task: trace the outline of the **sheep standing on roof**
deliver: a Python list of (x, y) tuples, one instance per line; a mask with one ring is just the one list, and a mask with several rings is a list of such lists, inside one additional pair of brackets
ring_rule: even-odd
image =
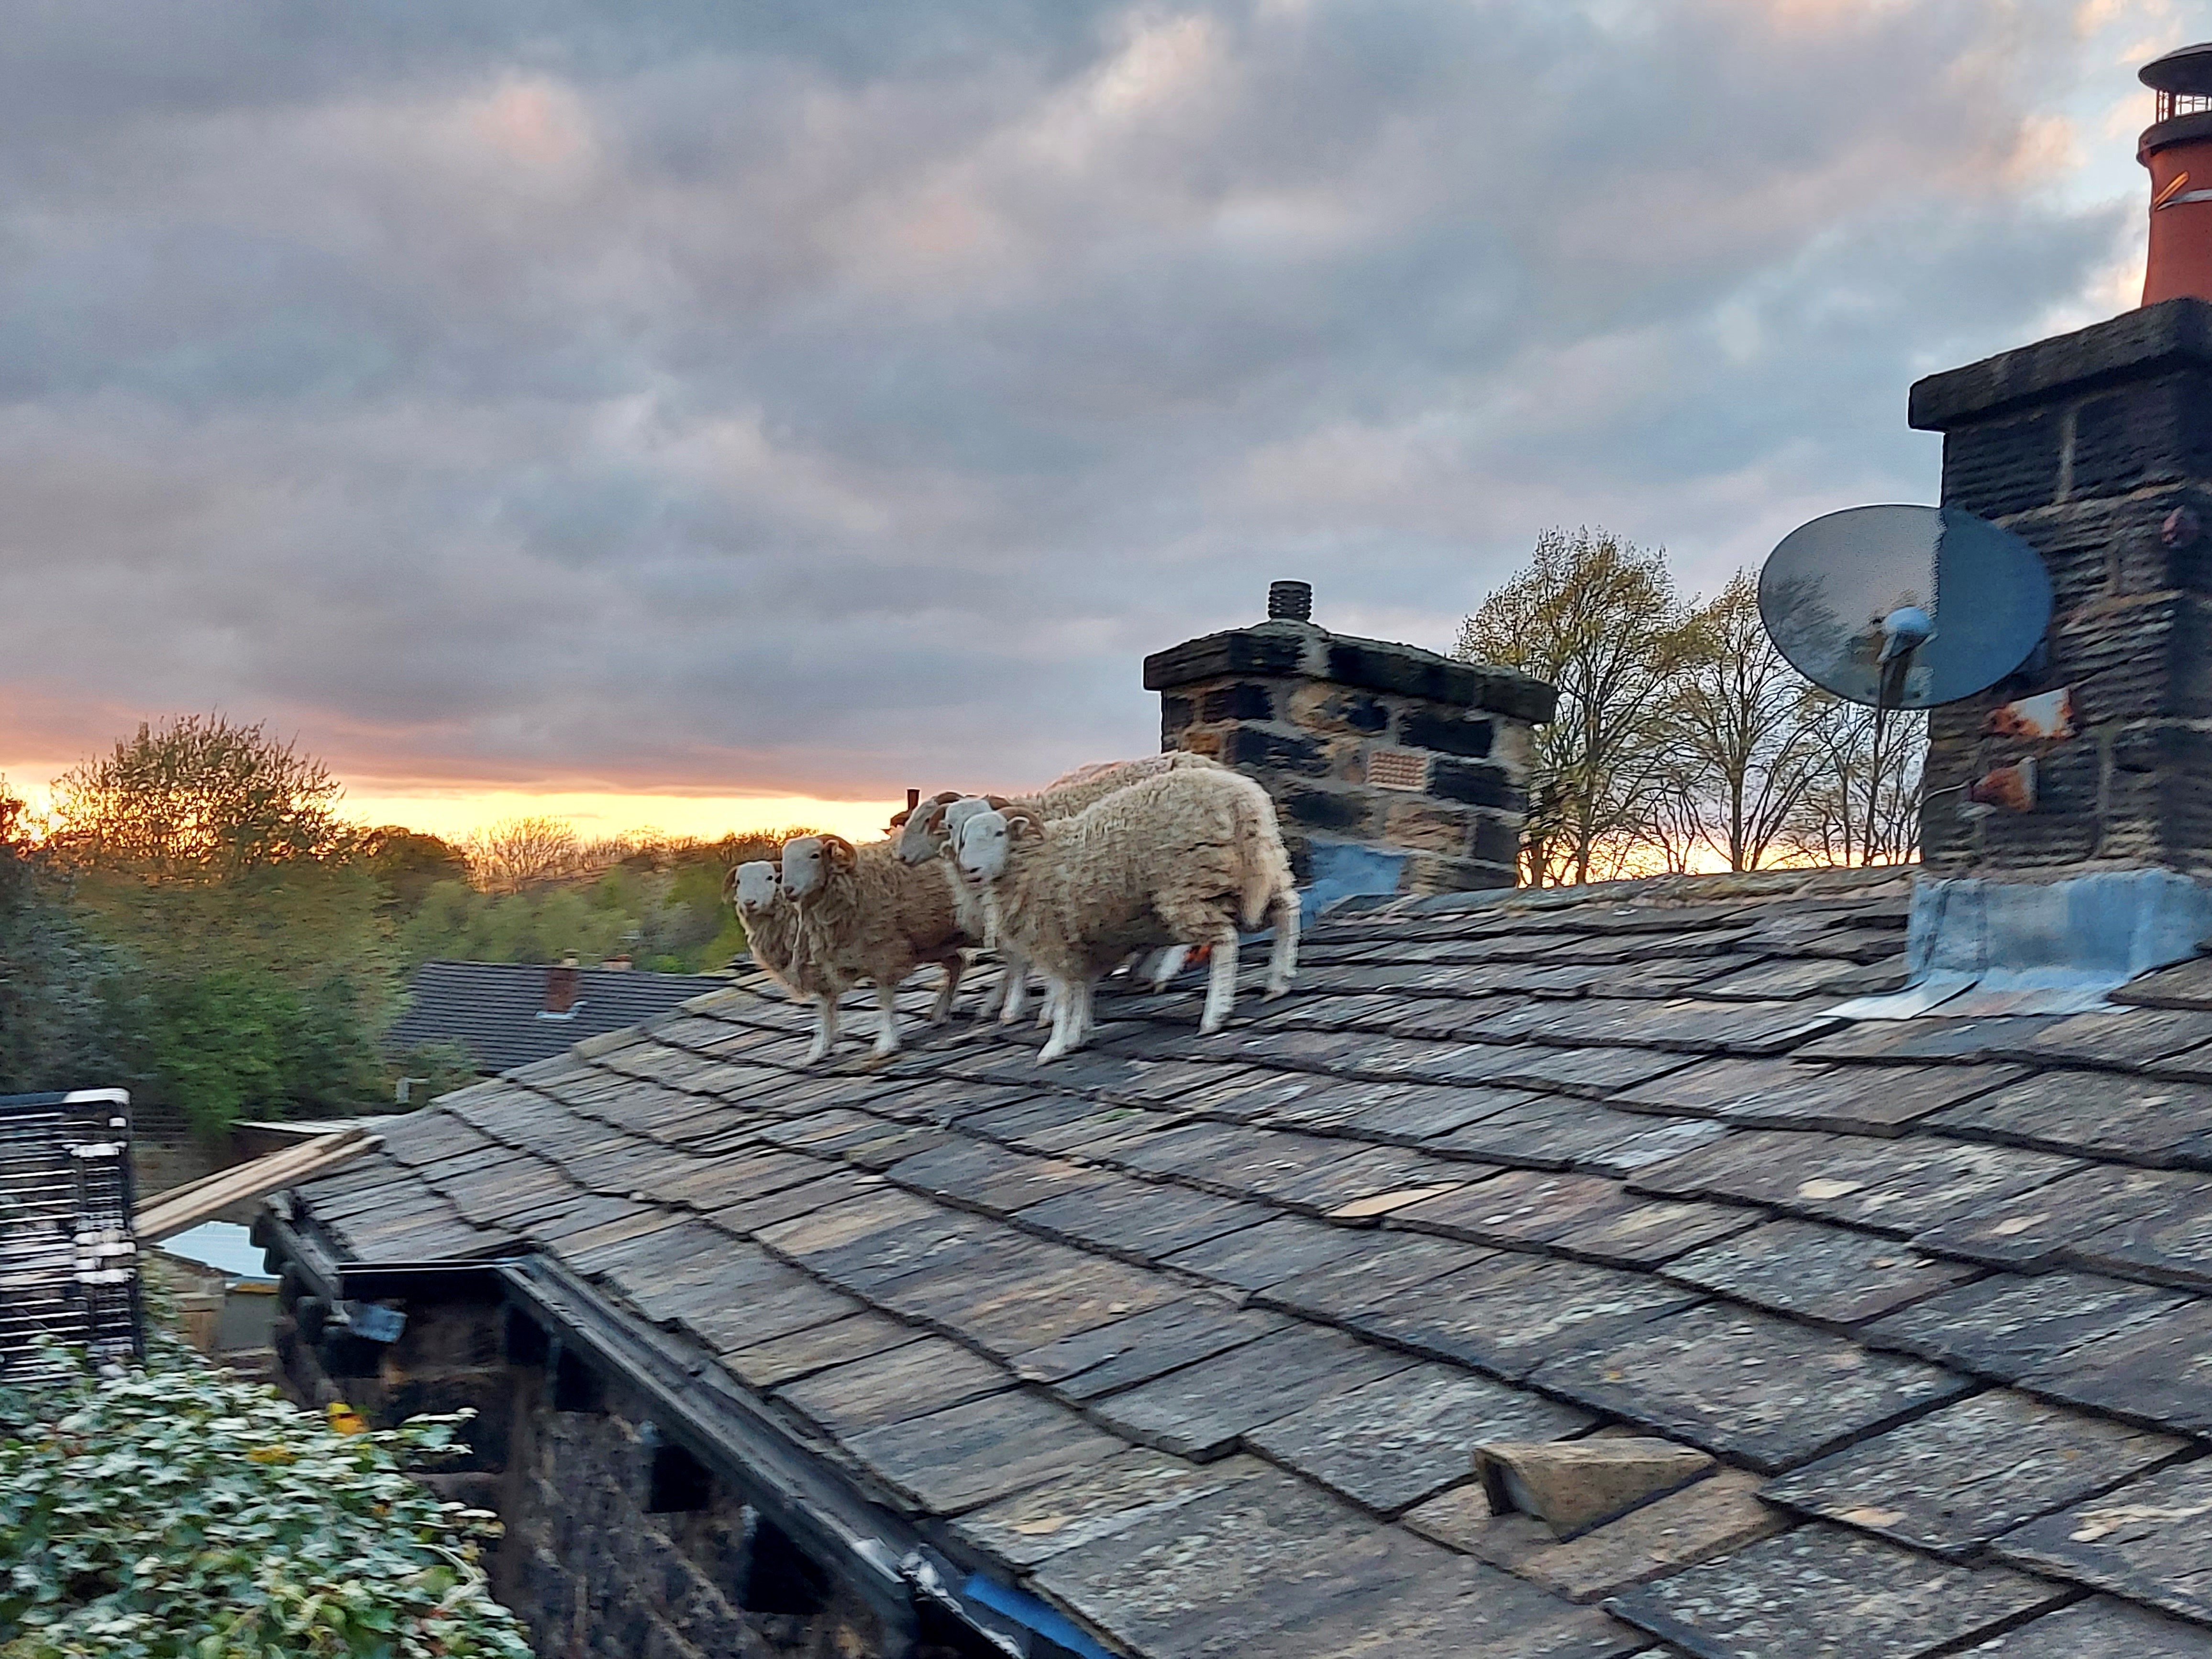
[(777, 864), (755, 860), (735, 867), (726, 880), (726, 889), (745, 929), (748, 947), (757, 964), (795, 1000), (811, 1000), (817, 1006), (817, 1052), (809, 1054), (810, 1064), (835, 1043), (837, 1032), (836, 1001), (841, 990), (817, 969), (798, 909), (784, 894)]
[(1095, 980), (1131, 951), (1156, 945), (1208, 945), (1213, 952), (1200, 1034), (1219, 1030), (1234, 1008), (1239, 930), (1272, 920), (1276, 931), (1266, 994), (1281, 995), (1294, 972), (1299, 904), (1271, 801), (1256, 782), (1222, 768), (1170, 771), (1115, 791), (1073, 817), (1049, 822), (1021, 809), (978, 811), (962, 825), (955, 857), (963, 872), (989, 884), (1001, 934), (1043, 970), (1058, 996), (1052, 1037), (1038, 1057), (1041, 1063), (1057, 1059), (1088, 1041)]
[[(964, 927), (978, 940), (988, 941), (1005, 959), (1001, 976), (976, 1012), (978, 1019), (996, 1016), (1003, 1024), (1018, 1021), (1028, 1006), (1028, 962), (997, 925), (988, 885), (959, 871), (953, 855), (959, 827), (977, 811), (1020, 808), (1049, 822), (1073, 817), (1106, 796), (1144, 779), (1188, 769), (1224, 770), (1211, 758), (1184, 751), (1167, 751), (1132, 760), (1091, 763), (1063, 775), (1034, 794), (1022, 797), (967, 796), (948, 790), (893, 817), (890, 826), (898, 858), (914, 866), (940, 859), (951, 874)], [(1158, 988), (1179, 972), (1188, 951), (1176, 945), (1158, 954), (1149, 975)]]
[[(782, 849), (782, 890), (796, 908), (805, 931), (805, 946), (818, 973), (839, 993), (865, 981), (876, 986), (879, 1013), (878, 1036), (873, 1052), (879, 1058), (896, 1053), (899, 1046), (895, 1007), (896, 989), (919, 963), (934, 962), (944, 968), (945, 980), (929, 1018), (938, 1024), (948, 1015), (965, 962), (963, 947), (981, 941), (963, 931), (949, 873), (939, 866), (915, 868), (900, 862), (889, 842), (857, 847), (838, 836), (794, 836)], [(825, 1055), (834, 1037), (834, 1013), (826, 1010), (807, 1063)]]

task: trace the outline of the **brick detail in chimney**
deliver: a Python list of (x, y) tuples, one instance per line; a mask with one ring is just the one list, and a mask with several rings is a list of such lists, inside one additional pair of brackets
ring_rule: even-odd
[(1146, 659), (1145, 685), (1161, 693), (1163, 748), (1209, 754), (1257, 779), (1275, 799), (1301, 885), (1313, 881), (1316, 848), (1347, 842), (1401, 855), (1399, 890), (1425, 892), (1508, 886), (1516, 883), (1533, 725), (1550, 719), (1557, 698), (1553, 688), (1512, 671), (1454, 661), (1407, 645), (1333, 635), (1307, 621), (1278, 615), (1265, 623), (1194, 639)]
[[(2054, 614), (2045, 654), (1988, 692), (1932, 713), (1923, 841), (1925, 862), (1939, 873), (2112, 861), (2212, 870), (2212, 543), (2185, 530), (2212, 510), (2212, 302), (2183, 297), (1920, 381), (1911, 391), (1911, 424), (1944, 433), (1943, 501), (2012, 528), (2041, 552), (2054, 586)], [(2038, 738), (1990, 714), (2012, 699), (2062, 688), (2071, 690), (2074, 736)], [(2036, 804), (2027, 812), (1978, 809), (1967, 792), (1994, 770), (2033, 758)]]

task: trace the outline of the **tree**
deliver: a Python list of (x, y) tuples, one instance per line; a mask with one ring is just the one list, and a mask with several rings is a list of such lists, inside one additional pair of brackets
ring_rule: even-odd
[(1905, 862), (1917, 855), (1923, 769), (1927, 741), (1927, 716), (1923, 711), (1887, 710), (1877, 722), (1875, 710), (1808, 686), (1804, 692), (1813, 754), (1808, 786), (1784, 833), (1797, 859), (1810, 864), (1851, 866)]
[(465, 847), (472, 881), (483, 890), (510, 893), (579, 872), (583, 848), (574, 829), (564, 821), (549, 817), (527, 816), (506, 819), (470, 836)]
[(350, 848), (356, 833), (335, 814), (342, 789), (321, 762), (298, 754), (294, 744), (270, 737), (262, 725), (242, 726), (214, 714), (177, 716), (157, 726), (142, 723), (134, 737), (118, 742), (108, 755), (82, 763), (57, 780), (50, 843), (57, 855), (71, 863), (131, 871), (161, 879), (224, 878), (247, 870), (294, 860), (329, 859)]
[(1740, 569), (1713, 600), (1696, 611), (1692, 619), (1698, 641), (1678, 677), (1671, 713), (1675, 740), (1662, 819), (1683, 852), (1669, 867), (1686, 867), (1689, 847), (1702, 846), (1725, 858), (1731, 871), (1756, 870), (1785, 844), (1785, 833), (1798, 817), (1822, 756), (1815, 708), (1806, 697), (1808, 687), (1768, 638), (1758, 610), (1756, 577)]
[(389, 824), (368, 831), (362, 841), (369, 871), (387, 893), (387, 910), (403, 918), (418, 910), (431, 889), (442, 881), (466, 881), (470, 866), (465, 852), (437, 836)]
[(1523, 842), (1523, 872), (1532, 884), (1589, 881), (1595, 866), (1622, 866), (1652, 841), (1652, 822), (1665, 793), (1672, 732), (1671, 697), (1680, 675), (1698, 652), (1700, 631), (1674, 591), (1662, 549), (1642, 549), (1605, 531), (1581, 528), (1571, 536), (1554, 528), (1538, 536), (1531, 564), (1490, 596), (1464, 623), (1454, 655), (1521, 670), (1555, 686), (1560, 694), (1557, 716), (1534, 733), (1529, 817)]

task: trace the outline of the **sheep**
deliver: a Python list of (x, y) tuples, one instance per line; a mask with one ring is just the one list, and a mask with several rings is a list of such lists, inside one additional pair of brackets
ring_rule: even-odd
[(807, 1057), (810, 1064), (822, 1057), (836, 1041), (838, 988), (822, 974), (815, 963), (798, 908), (783, 892), (778, 865), (766, 860), (752, 860), (735, 867), (726, 880), (726, 889), (745, 929), (748, 945), (756, 963), (794, 1000), (813, 1000), (817, 1009), (816, 1046)]
[[(886, 1058), (899, 1049), (894, 999), (898, 987), (919, 963), (933, 962), (942, 966), (945, 977), (929, 1019), (939, 1023), (949, 1013), (965, 963), (962, 946), (980, 941), (962, 930), (949, 874), (941, 867), (915, 868), (900, 862), (889, 842), (856, 847), (840, 836), (824, 835), (793, 837), (782, 854), (782, 888), (802, 919), (807, 950), (823, 978), (841, 991), (865, 980), (877, 988), (879, 1019), (874, 1055)], [(834, 1039), (834, 1023), (825, 1016), (807, 1063), (821, 1059)]]
[(1160, 944), (1211, 946), (1213, 955), (1200, 1034), (1218, 1032), (1234, 1008), (1239, 928), (1272, 919), (1275, 932), (1266, 995), (1280, 996), (1295, 971), (1299, 902), (1271, 802), (1259, 785), (1237, 773), (1214, 769), (1167, 773), (1125, 787), (1070, 818), (1049, 822), (1021, 809), (976, 811), (961, 828), (955, 858), (963, 872), (988, 884), (1003, 934), (1041, 968), (1059, 994), (1052, 1036), (1038, 1057), (1040, 1064), (1057, 1060), (1089, 1039), (1095, 980), (1131, 951)]
[[(1146, 778), (1187, 769), (1224, 769), (1209, 757), (1185, 751), (1167, 751), (1132, 760), (1090, 763), (1061, 775), (1033, 795), (1010, 799), (994, 795), (966, 796), (948, 790), (894, 816), (890, 822), (898, 857), (911, 866), (941, 858), (953, 868), (953, 843), (961, 823), (976, 811), (1024, 808), (1048, 821), (1073, 817), (1105, 796)], [(1028, 963), (1001, 936), (989, 909), (988, 888), (958, 875), (952, 876), (963, 924), (974, 938), (990, 941), (1006, 959), (1002, 976), (976, 1012), (979, 1020), (996, 1015), (1002, 1024), (1018, 1021), (1027, 1006)], [(1148, 976), (1158, 989), (1179, 972), (1188, 953), (1186, 947), (1174, 946), (1156, 955)], [(1050, 1012), (1049, 994), (1041, 1019)]]

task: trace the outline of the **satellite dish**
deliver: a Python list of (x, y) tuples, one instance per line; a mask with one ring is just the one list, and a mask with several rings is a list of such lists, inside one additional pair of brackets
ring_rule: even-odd
[(2039, 555), (2019, 536), (1957, 508), (1893, 504), (1856, 507), (1825, 515), (1798, 527), (1778, 545), (1759, 574), (1759, 605), (1769, 636), (1790, 663), (1814, 684), (1850, 701), (1881, 708), (1924, 708), (1970, 697), (2016, 671), (2043, 639), (2053, 606), (2050, 580)]

